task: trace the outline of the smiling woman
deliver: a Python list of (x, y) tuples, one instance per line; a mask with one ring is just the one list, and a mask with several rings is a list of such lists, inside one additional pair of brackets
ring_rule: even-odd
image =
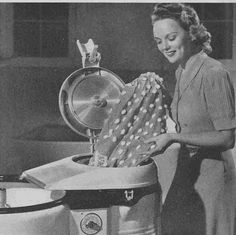
[(153, 148), (151, 154), (159, 154), (161, 150), (173, 143), (180, 143), (182, 147), (178, 159), (176, 174), (162, 210), (162, 229), (164, 235), (181, 235), (185, 234), (204, 235), (234, 235), (235, 205), (236, 192), (235, 175), (235, 168), (233, 156), (229, 154), (230, 150), (234, 145), (235, 138), (234, 131), (236, 127), (235, 110), (235, 101), (233, 85), (228, 72), (220, 62), (208, 56), (211, 51), (211, 35), (201, 23), (195, 10), (187, 5), (176, 3), (156, 3), (152, 16), (153, 32), (158, 48), (171, 64), (177, 64), (176, 76), (177, 82), (171, 108), (171, 113), (177, 127), (177, 133), (165, 133), (146, 140), (146, 142), (154, 142), (158, 148)]
[[(192, 55), (202, 49), (204, 52), (209, 53), (213, 50), (210, 45), (211, 40), (211, 36), (209, 32), (207, 32), (206, 28), (201, 24), (196, 12), (190, 7), (182, 16), (177, 14), (167, 17), (154, 14), (152, 15), (153, 29), (154, 38), (157, 44), (158, 49), (162, 52), (165, 57), (172, 63), (178, 62), (178, 64), (185, 64), (187, 59)], [(156, 9), (159, 14), (166, 14), (165, 9), (160, 7), (160, 9), (157, 7)], [(189, 19), (184, 19), (185, 16), (186, 18), (189, 13)], [(192, 11), (188, 10), (192, 9)]]
[(165, 57), (172, 63), (178, 62), (179, 63), (184, 63), (183, 59), (189, 57), (192, 52), (191, 53), (192, 48), (190, 44), (189, 35), (175, 20), (171, 19), (164, 19), (160, 21), (156, 21), (153, 26), (153, 29), (154, 37), (156, 41), (158, 49), (162, 52)]

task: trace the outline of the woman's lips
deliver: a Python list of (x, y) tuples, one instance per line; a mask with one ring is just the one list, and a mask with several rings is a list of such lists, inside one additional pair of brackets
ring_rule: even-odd
[(174, 55), (176, 51), (169, 51), (164, 53), (169, 57), (175, 56)]

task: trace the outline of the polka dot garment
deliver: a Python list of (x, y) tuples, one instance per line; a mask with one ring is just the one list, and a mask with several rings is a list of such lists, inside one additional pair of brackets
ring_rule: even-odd
[(143, 142), (144, 138), (158, 135), (165, 132), (166, 122), (166, 115), (170, 100), (166, 91), (162, 84), (163, 79), (154, 73), (147, 73), (141, 75), (131, 83), (126, 85), (121, 94), (119, 103), (113, 107), (111, 114), (104, 124), (95, 147), (95, 153), (90, 161), (90, 165), (112, 167), (129, 167), (138, 166), (147, 160), (151, 156), (140, 154), (156, 146), (152, 144), (146, 144)]

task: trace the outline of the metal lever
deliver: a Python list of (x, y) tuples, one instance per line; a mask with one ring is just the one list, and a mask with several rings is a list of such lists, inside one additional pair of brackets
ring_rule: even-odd
[(88, 67), (99, 67), (100, 59), (101, 61), (101, 55), (98, 51), (97, 53), (98, 45), (95, 45), (92, 39), (89, 39), (87, 43), (81, 43), (78, 39), (76, 42), (82, 56), (82, 64), (83, 68)]
[(97, 139), (97, 135), (96, 137), (95, 131), (94, 131), (90, 129), (89, 130), (88, 128), (87, 133), (89, 137), (89, 141), (91, 145), (90, 146), (90, 150), (92, 155), (94, 155), (95, 150), (95, 146)]

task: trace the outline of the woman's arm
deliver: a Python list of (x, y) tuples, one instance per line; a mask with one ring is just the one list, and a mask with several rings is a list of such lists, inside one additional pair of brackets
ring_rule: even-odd
[(232, 148), (233, 148), (235, 141), (234, 128), (229, 130), (214, 131), (195, 133), (170, 133), (162, 134), (156, 137), (150, 138), (146, 140), (145, 139), (145, 143), (151, 143), (151, 142), (155, 143), (156, 147), (147, 153), (150, 154), (159, 153), (164, 152), (167, 147), (173, 143), (187, 144), (202, 147), (217, 148), (221, 148), (222, 150), (226, 150)]
[(211, 148), (216, 148), (224, 150), (230, 149), (234, 146), (235, 138), (234, 134), (234, 130), (236, 126), (235, 111), (234, 91), (233, 84), (231, 80), (227, 71), (223, 68), (219, 66), (213, 66), (207, 69), (203, 75), (204, 76), (203, 83), (203, 89), (206, 103), (207, 111), (212, 122), (216, 130), (200, 132), (198, 133), (190, 132), (192, 133), (168, 133), (157, 136), (149, 139), (144, 142), (152, 142), (156, 143), (156, 147), (152, 149), (149, 153), (154, 153), (163, 152), (170, 144), (175, 143), (186, 144), (200, 147)]

